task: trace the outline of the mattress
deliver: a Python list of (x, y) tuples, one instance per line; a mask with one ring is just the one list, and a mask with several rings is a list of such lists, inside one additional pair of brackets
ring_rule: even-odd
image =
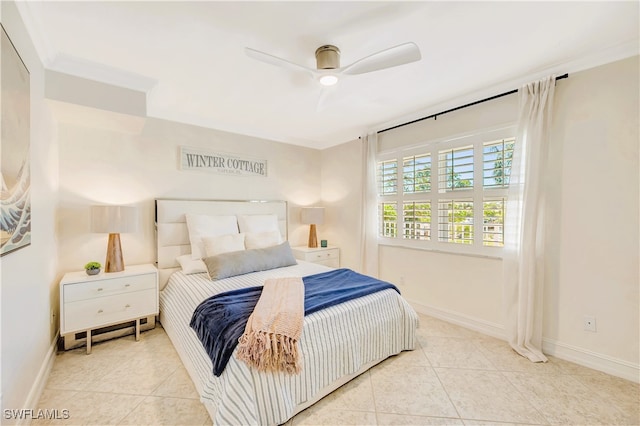
[(401, 351), (413, 349), (418, 321), (417, 314), (395, 290), (386, 290), (328, 308), (305, 317), (303, 332), (299, 342), (303, 360), (303, 371), (298, 375), (258, 372), (233, 356), (219, 378), (213, 375), (211, 362), (196, 334), (189, 326), (193, 311), (203, 300), (215, 294), (239, 288), (261, 285), (266, 278), (276, 277), (305, 276), (329, 270), (326, 266), (300, 261), (297, 265), (237, 276), (216, 281), (209, 280), (206, 274), (186, 275), (179, 271), (172, 274), (167, 285), (160, 293), (160, 320), (180, 356), (215, 424), (283, 424), (303, 407), (316, 400), (333, 384)]

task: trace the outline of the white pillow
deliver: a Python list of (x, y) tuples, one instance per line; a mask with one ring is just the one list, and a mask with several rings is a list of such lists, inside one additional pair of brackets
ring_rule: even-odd
[(245, 249), (245, 233), (239, 233), (237, 234), (229, 234), (221, 236), (211, 237), (204, 237), (203, 241), (205, 249), (206, 257), (216, 256), (216, 255), (229, 252), (240, 251)]
[(237, 218), (238, 225), (241, 233), (259, 233), (273, 231), (280, 231), (277, 215), (273, 214), (261, 214), (257, 215), (239, 215)]
[(279, 231), (267, 231), (269, 232), (249, 233), (245, 234), (245, 238), (244, 242), (247, 249), (251, 249), (264, 248), (273, 246), (283, 243), (281, 235)]
[(235, 216), (219, 216), (191, 214), (186, 214), (186, 221), (189, 233), (189, 237), (191, 245), (191, 254), (193, 259), (202, 259), (206, 254), (202, 237), (211, 237), (239, 233), (236, 218)]
[(185, 275), (198, 273), (208, 272), (206, 265), (201, 259), (192, 259), (191, 254), (185, 254), (187, 255), (182, 255), (176, 258), (182, 269), (182, 271)]

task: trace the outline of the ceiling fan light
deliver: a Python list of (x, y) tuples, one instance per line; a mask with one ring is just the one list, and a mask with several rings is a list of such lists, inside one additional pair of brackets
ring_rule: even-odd
[(319, 81), (323, 86), (330, 86), (335, 85), (338, 81), (338, 77), (335, 75), (331, 74), (328, 74), (320, 76)]

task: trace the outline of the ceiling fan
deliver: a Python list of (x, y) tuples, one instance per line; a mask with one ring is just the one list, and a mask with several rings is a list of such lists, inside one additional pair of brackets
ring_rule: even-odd
[(297, 71), (308, 72), (324, 86), (331, 86), (337, 83), (342, 75), (357, 75), (394, 67), (421, 60), (421, 54), (417, 45), (411, 41), (372, 54), (360, 59), (345, 67), (340, 67), (340, 49), (333, 45), (325, 45), (318, 47), (315, 53), (317, 67), (314, 69), (247, 47), (245, 49), (246, 54), (252, 58), (270, 64)]

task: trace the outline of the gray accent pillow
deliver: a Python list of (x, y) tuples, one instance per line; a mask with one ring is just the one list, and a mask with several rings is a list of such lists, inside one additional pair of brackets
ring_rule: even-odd
[(294, 265), (298, 264), (293, 255), (288, 240), (278, 245), (264, 248), (223, 253), (215, 256), (208, 257), (204, 259), (209, 275), (210, 279), (217, 280), (243, 274)]

